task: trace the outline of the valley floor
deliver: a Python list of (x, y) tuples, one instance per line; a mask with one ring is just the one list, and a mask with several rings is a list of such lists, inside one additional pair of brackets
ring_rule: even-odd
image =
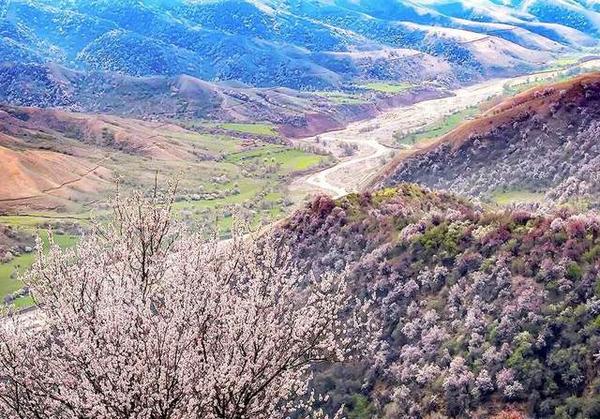
[[(543, 82), (565, 77), (571, 70), (590, 71), (600, 67), (600, 58), (572, 65), (567, 69), (552, 70), (518, 77), (495, 79), (456, 90), (451, 97), (423, 101), (413, 105), (392, 110), (369, 120), (353, 123), (344, 129), (327, 133), (295, 141), (299, 144), (312, 144), (324, 147), (340, 158), (340, 162), (335, 166), (300, 178), (293, 182), (290, 188), (295, 195), (323, 192), (339, 197), (351, 192), (360, 191), (371, 182), (391, 158), (406, 158), (436, 140), (434, 128), (432, 137), (423, 136), (422, 140), (409, 145), (394, 139), (414, 133), (426, 133), (432, 125), (468, 108), (482, 105), (507, 92), (514, 93)], [(345, 158), (341, 155), (346, 144), (355, 147), (354, 154)]]
[[(405, 158), (426, 147), (470, 115), (494, 104), (494, 98), (520, 91), (540, 83), (565, 76), (572, 67), (512, 78), (496, 79), (456, 90), (451, 97), (428, 100), (386, 112), (372, 119), (353, 123), (344, 129), (293, 141), (293, 147), (272, 143), (270, 138), (277, 135), (272, 127), (259, 124), (231, 124), (224, 126), (202, 125), (198, 133), (175, 127), (154, 127), (152, 137), (146, 138), (146, 122), (133, 130), (128, 120), (126, 133), (141, 144), (136, 153), (112, 152), (110, 159), (100, 153), (107, 168), (124, 179), (128, 187), (139, 188), (152, 183), (157, 170), (168, 177), (185, 175), (185, 180), (180, 186), (180, 196), (176, 206), (183, 216), (215, 220), (214, 211), (219, 228), (226, 231), (231, 228), (231, 215), (234, 208), (240, 208), (255, 222), (280, 218), (292, 208), (292, 202), (304, 202), (307, 197), (317, 193), (325, 193), (337, 197), (365, 189), (391, 160)], [(34, 214), (0, 216), (0, 223), (34, 233), (40, 228), (47, 228), (52, 222), (66, 217), (74, 224), (87, 223), (80, 205), (76, 205), (64, 214), (39, 211)], [(8, 263), (0, 263), (0, 298), (18, 292), (22, 284), (16, 276), (33, 262), (32, 254), (24, 253)], [(103, 136), (122, 129), (120, 119), (99, 116)], [(76, 187), (85, 176), (78, 176), (74, 184), (67, 184), (73, 191), (55, 197), (75, 201), (87, 190)], [(51, 131), (52, 135), (68, 148), (77, 143), (63, 133)], [(574, 65), (583, 71), (589, 71), (600, 66), (599, 59)], [(17, 297), (13, 303), (27, 306), (31, 302), (25, 297)], [(71, 230), (58, 233), (58, 238), (66, 237), (73, 243)], [(158, 153), (138, 156), (140, 151), (150, 147)], [(170, 149), (179, 151), (175, 157), (160, 155)], [(190, 156), (200, 156), (207, 160), (191, 164)], [(140, 166), (144, 168), (143, 176), (139, 175)], [(83, 219), (71, 221), (73, 215)], [(320, 150), (318, 156), (309, 150)], [(322, 155), (325, 150), (334, 157)], [(61, 192), (66, 186), (59, 182)]]

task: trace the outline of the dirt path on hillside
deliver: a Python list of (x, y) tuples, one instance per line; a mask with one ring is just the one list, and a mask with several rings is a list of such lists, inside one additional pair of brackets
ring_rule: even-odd
[[(33, 195), (14, 198), (6, 198), (0, 199), (0, 203), (9, 203), (26, 202), (35, 199), (43, 198), (44, 196), (48, 195), (52, 196), (52, 193), (60, 191), (81, 181), (82, 181), (103, 167), (103, 163), (113, 158), (118, 153), (122, 151), (110, 151), (105, 156), (100, 158), (94, 162), (90, 162), (94, 165), (81, 174), (74, 173), (72, 179), (66, 180), (55, 186), (39, 190), (39, 193)], [(135, 152), (143, 152), (157, 146), (153, 141), (151, 144), (139, 148)], [(145, 141), (151, 141), (155, 138), (159, 137), (163, 134), (153, 134), (145, 139)], [(171, 124), (168, 123), (163, 123), (152, 129), (157, 131)]]
[[(422, 127), (438, 121), (454, 113), (479, 104), (503, 92), (505, 86), (522, 84), (532, 78), (551, 79), (560, 74), (565, 69), (510, 78), (494, 79), (456, 90), (453, 96), (425, 101), (386, 112), (370, 120), (353, 123), (344, 129), (293, 141), (299, 145), (311, 145), (325, 148), (340, 159), (339, 163), (325, 170), (296, 179), (290, 186), (290, 190), (295, 196), (325, 192), (336, 198), (348, 193), (362, 190), (377, 174), (391, 156), (400, 154), (408, 157), (424, 145), (417, 145), (403, 149), (392, 148), (394, 133), (400, 131), (413, 132)], [(343, 143), (354, 144), (357, 148), (356, 153), (349, 157), (341, 157)], [(600, 59), (579, 65), (583, 68), (590, 68), (594, 65), (600, 65)]]

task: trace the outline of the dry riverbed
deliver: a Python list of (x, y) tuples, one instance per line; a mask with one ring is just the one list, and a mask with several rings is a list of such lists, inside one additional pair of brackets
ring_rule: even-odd
[[(339, 158), (340, 162), (334, 166), (319, 172), (296, 179), (290, 186), (291, 194), (298, 196), (319, 193), (326, 193), (336, 198), (351, 192), (359, 191), (372, 180), (389, 159), (398, 153), (409, 156), (424, 145), (417, 144), (403, 149), (392, 148), (394, 133), (401, 131), (406, 132), (413, 132), (427, 125), (437, 122), (454, 113), (479, 104), (504, 92), (505, 87), (521, 85), (533, 79), (542, 80), (550, 80), (560, 75), (563, 69), (510, 78), (493, 79), (456, 90), (453, 96), (437, 99), (423, 101), (410, 106), (402, 107), (383, 113), (375, 118), (350, 124), (344, 129), (294, 141), (300, 145), (316, 145), (327, 149)], [(595, 59), (576, 66), (588, 71), (600, 67), (600, 60)], [(355, 153), (350, 156), (342, 156), (344, 143), (355, 146)]]

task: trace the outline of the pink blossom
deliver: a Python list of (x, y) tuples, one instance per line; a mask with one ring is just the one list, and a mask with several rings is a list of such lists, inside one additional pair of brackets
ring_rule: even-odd
[[(291, 262), (289, 252), (270, 237), (235, 237), (225, 244), (206, 240), (171, 219), (171, 200), (163, 201), (155, 196), (147, 199), (138, 194), (114, 203), (114, 220), (107, 225), (97, 224), (75, 249), (63, 251), (54, 245), (47, 256), (40, 251), (37, 262), (26, 279), (45, 321), (41, 327), (26, 329), (18, 327), (0, 329), (0, 411), (3, 417), (90, 417), (183, 418), (280, 417), (295, 406), (295, 399), (308, 391), (311, 364), (327, 361), (341, 361), (352, 357), (359, 341), (369, 334), (366, 306), (350, 297), (343, 275), (301, 274)], [(330, 211), (330, 201), (321, 201), (317, 209), (322, 212)]]

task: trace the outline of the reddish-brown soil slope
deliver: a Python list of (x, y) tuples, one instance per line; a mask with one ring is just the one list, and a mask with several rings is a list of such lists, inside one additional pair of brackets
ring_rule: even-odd
[[(115, 177), (114, 168), (119, 166), (114, 156), (127, 161), (187, 162), (202, 159), (191, 141), (178, 141), (174, 139), (180, 134), (184, 136), (191, 133), (180, 127), (170, 124), (129, 119), (112, 116), (71, 113), (59, 110), (18, 107), (0, 106), (0, 212), (11, 212), (19, 208), (31, 210), (60, 209), (72, 203), (87, 202), (97, 199), (100, 194), (114, 188)], [(129, 173), (130, 177), (143, 176), (139, 174)]]

